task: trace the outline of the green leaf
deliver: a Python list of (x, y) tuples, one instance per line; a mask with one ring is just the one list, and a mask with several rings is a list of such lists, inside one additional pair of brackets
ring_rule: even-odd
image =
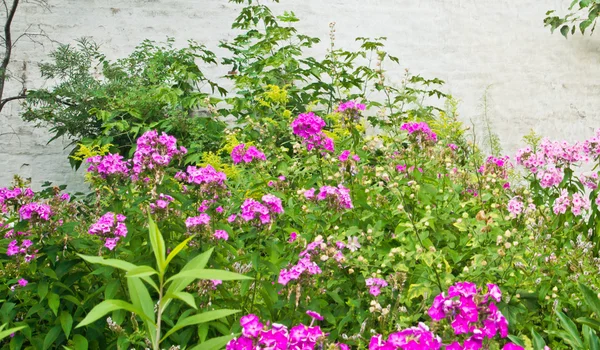
[(576, 326), (564, 313), (557, 309), (556, 309), (555, 313), (556, 313), (560, 321), (563, 328), (567, 332), (568, 336), (564, 340), (573, 346), (579, 348), (583, 348), (583, 342), (579, 334), (579, 332)]
[(149, 337), (151, 342), (155, 342), (156, 332), (156, 328), (154, 325), (155, 320), (154, 305), (149, 293), (144, 284), (139, 277), (131, 277), (126, 279), (130, 298), (134, 307), (143, 311), (144, 315), (139, 315), (151, 320), (151, 322), (144, 322)]
[[(1, 331), (0, 332), (0, 340), (7, 337), (16, 332), (27, 327), (28, 326), (18, 326), (20, 327), (16, 327)], [(2, 328), (6, 326), (7, 325), (3, 325)]]
[(188, 244), (195, 236), (191, 236), (182, 242), (173, 249), (168, 256), (165, 263), (168, 267), (168, 265), (172, 260), (172, 259), (176, 257), (180, 251), (184, 249)]
[(585, 325), (584, 324), (582, 331), (584, 338), (585, 348), (591, 350), (600, 350), (600, 342), (594, 330), (593, 330), (589, 327)]
[(148, 291), (142, 282), (140, 278), (132, 277), (127, 279), (127, 283), (128, 287), (129, 295), (132, 302), (133, 306), (143, 311), (145, 316), (153, 322), (155, 322), (154, 303)]
[(127, 271), (125, 276), (129, 278), (134, 277), (144, 277), (151, 276), (157, 274), (158, 274), (158, 272), (152, 268), (148, 266), (139, 266)]
[(56, 317), (58, 314), (58, 310), (60, 303), (60, 299), (58, 295), (54, 293), (50, 293), (48, 296), (48, 304), (50, 308), (53, 312)]
[(561, 34), (566, 38), (567, 38), (569, 30), (570, 29), (568, 25), (563, 25), (560, 30)]
[(187, 278), (210, 280), (249, 280), (253, 278), (239, 274), (227, 271), (222, 270), (210, 269), (195, 269), (193, 270), (183, 271), (171, 277), (167, 281), (167, 283), (175, 280)]
[(57, 325), (51, 329), (47, 333), (43, 343), (43, 350), (45, 350), (49, 349), (60, 334), (61, 330), (61, 326)]
[[(203, 269), (206, 265), (212, 253), (214, 248), (210, 248), (209, 250), (195, 257), (191, 260), (183, 267), (181, 271), (187, 271), (195, 269)], [(196, 279), (192, 278), (183, 278), (173, 282), (169, 287), (167, 293), (172, 293), (180, 291)]]
[(135, 307), (131, 304), (121, 300), (105, 300), (93, 308), (88, 314), (76, 327), (77, 328), (82, 327), (94, 322), (108, 313), (117, 310), (123, 309), (136, 314), (148, 321), (150, 321), (147, 317), (145, 318), (143, 311)]
[(600, 300), (595, 292), (585, 285), (581, 283), (579, 283), (579, 288), (581, 291), (583, 295), (587, 305), (589, 306), (596, 315), (600, 317)]
[(216, 350), (221, 349), (232, 339), (237, 335), (225, 335), (227, 336), (223, 336), (210, 339), (192, 348), (191, 350)]
[(195, 302), (194, 296), (189, 293), (185, 292), (173, 292), (175, 293), (167, 294), (163, 299), (163, 300), (174, 299), (178, 299), (184, 302), (188, 305), (195, 309), (197, 309)]
[(96, 256), (92, 256), (76, 254), (84, 260), (93, 264), (98, 264), (111, 267), (117, 268), (126, 271), (130, 270), (137, 267), (137, 266), (131, 263), (122, 260), (114, 259), (106, 259), (102, 257)]
[(538, 333), (532, 328), (531, 331), (532, 336), (533, 340), (533, 350), (544, 350), (544, 348), (546, 345), (545, 341), (544, 340), (540, 334)]
[(188, 326), (207, 322), (218, 319), (240, 312), (240, 310), (232, 310), (225, 309), (221, 310), (210, 311), (180, 319), (175, 326), (170, 329), (161, 340), (161, 342), (168, 338), (172, 334), (181, 329)]
[(79, 334), (75, 334), (73, 338), (74, 349), (77, 350), (87, 350), (88, 348), (88, 342), (86, 338)]
[(576, 319), (576, 322), (583, 324), (595, 329), (600, 330), (600, 321), (597, 321), (597, 320), (585, 317), (581, 317), (581, 318)]
[(44, 281), (41, 281), (38, 285), (38, 294), (40, 298), (40, 301), (44, 299), (46, 296), (48, 292), (48, 283)]
[[(83, 254), (76, 254), (84, 260), (94, 264), (98, 264), (106, 266), (112, 267), (123, 270), (128, 272), (133, 269), (138, 267), (138, 266), (128, 262), (122, 260), (114, 259), (104, 259), (103, 257), (82, 255)], [(149, 284), (157, 291), (159, 290), (155, 282), (147, 276), (142, 278), (145, 282)]]
[(161, 275), (164, 274), (166, 267), (166, 263), (165, 256), (166, 252), (165, 243), (163, 237), (158, 228), (156, 224), (153, 220), (150, 214), (148, 215), (149, 227), (149, 236), (151, 244), (156, 260), (157, 265)]
[(73, 319), (69, 312), (62, 310), (59, 318), (61, 325), (61, 326), (66, 338), (68, 339), (72, 328), (73, 323)]

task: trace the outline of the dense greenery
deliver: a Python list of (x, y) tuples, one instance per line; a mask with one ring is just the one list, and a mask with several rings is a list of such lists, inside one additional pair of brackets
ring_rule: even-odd
[[(597, 348), (600, 323), (598, 236), (598, 171), (580, 173), (580, 164), (596, 166), (600, 163), (600, 133), (574, 144), (527, 135), (524, 148), (514, 156), (485, 155), (456, 116), (457, 103), (443, 92), (442, 81), (408, 74), (398, 86), (387, 82), (385, 69), (399, 60), (383, 51), (383, 39), (358, 38), (356, 52), (335, 47), (335, 28), (331, 26), (331, 46), (322, 60), (303, 53), (319, 40), (298, 33), (292, 24), (298, 20), (291, 12), (276, 17), (265, 4), (239, 0), (245, 4), (233, 25), (239, 36), (220, 45), (230, 53), (221, 59), (197, 43), (178, 50), (173, 43), (144, 42), (129, 57), (110, 63), (93, 43), (81, 41), (79, 47), (60, 47), (52, 56), (53, 62), (42, 66), (43, 76), (59, 81), (52, 89), (33, 91), (22, 117), (52, 126), (55, 136), (69, 135), (77, 145), (70, 160), (85, 167), (90, 194), (67, 194), (63, 185), (35, 193), (18, 177), (12, 187), (0, 189), (0, 231), (4, 237), (0, 250), (0, 323), (11, 329), (0, 333), (2, 349), (209, 349), (227, 346), (242, 349), (244, 342), (266, 342), (290, 329), (289, 343), (332, 349), (359, 348), (379, 349), (384, 342), (408, 336), (416, 349), (442, 348), (529, 349)], [(228, 64), (234, 88), (227, 93), (203, 74), (198, 62)]]

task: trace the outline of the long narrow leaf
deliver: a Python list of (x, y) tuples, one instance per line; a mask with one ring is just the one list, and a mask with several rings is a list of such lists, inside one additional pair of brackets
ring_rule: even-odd
[[(139, 266), (122, 260), (114, 259), (106, 259), (102, 257), (94, 256), (89, 256), (80, 254), (76, 254), (84, 260), (93, 264), (98, 264), (112, 267), (123, 270), (127, 272), (131, 271), (131, 270), (139, 268)], [(158, 287), (154, 281), (147, 276), (142, 278), (145, 282), (151, 285), (154, 289), (158, 291)]]
[(152, 268), (148, 266), (139, 266), (130, 270), (126, 273), (126, 277), (130, 278), (133, 277), (146, 277), (158, 274), (158, 272)]
[(158, 269), (162, 275), (166, 268), (166, 263), (165, 256), (166, 252), (165, 243), (163, 237), (158, 228), (156, 224), (153, 220), (150, 213), (148, 217), (149, 225), (149, 236), (152, 248), (155, 256)]
[[(195, 257), (191, 260), (183, 267), (181, 271), (187, 271), (195, 269), (202, 269), (206, 266), (214, 248), (212, 248), (207, 251)], [(172, 282), (169, 286), (167, 293), (173, 293), (178, 292), (184, 289), (188, 285), (196, 279), (192, 277), (193, 278), (183, 278)]]
[(596, 292), (595, 292), (585, 285), (581, 283), (579, 283), (579, 287), (583, 295), (587, 305), (589, 306), (596, 315), (598, 317), (600, 317), (600, 300), (598, 297)]
[(168, 266), (168, 265), (177, 254), (187, 246), (190, 241), (195, 237), (193, 235), (182, 242), (178, 245), (171, 251), (167, 257), (165, 264)]
[(234, 310), (222, 309), (224, 310), (219, 310), (204, 312), (204, 313), (191, 316), (179, 320), (176, 325), (169, 330), (161, 340), (161, 342), (166, 339), (172, 334), (181, 329), (188, 326), (207, 322), (222, 318), (236, 313), (240, 312), (240, 310)]
[(167, 281), (168, 282), (175, 280), (187, 278), (199, 279), (208, 280), (248, 280), (252, 278), (240, 274), (222, 270), (210, 269), (195, 269), (193, 270), (183, 271), (169, 278)]
[(557, 309), (556, 312), (557, 316), (558, 316), (562, 326), (569, 336), (568, 338), (564, 340), (568, 342), (573, 346), (577, 348), (583, 348), (583, 342), (581, 338), (578, 330), (576, 326), (564, 313)]
[(227, 336), (223, 336), (215, 338), (210, 339), (192, 348), (191, 350), (218, 350), (223, 348), (229, 341), (235, 337), (235, 335), (225, 335)]
[[(0, 332), (0, 340), (1, 340), (12, 334), (17, 332), (18, 331), (27, 327), (28, 326), (20, 326), (12, 328)], [(5, 326), (6, 325), (2, 326), (5, 327)]]
[(151, 322), (151, 320), (145, 318), (143, 311), (135, 307), (131, 304), (121, 300), (105, 300), (93, 308), (88, 314), (75, 328), (79, 328), (87, 325), (94, 322), (110, 312), (123, 309), (136, 314), (145, 319), (146, 321)]
[(534, 350), (543, 350), (546, 345), (545, 341), (544, 340), (540, 334), (538, 333), (532, 328), (531, 331), (532, 336), (533, 340), (533, 346)]

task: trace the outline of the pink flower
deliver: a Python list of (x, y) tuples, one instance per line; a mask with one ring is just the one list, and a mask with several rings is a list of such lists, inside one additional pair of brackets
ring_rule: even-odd
[(227, 232), (223, 230), (215, 230), (213, 237), (216, 239), (228, 240), (229, 237)]
[(307, 313), (306, 314), (310, 316), (310, 317), (314, 319), (319, 320), (319, 321), (324, 319), (320, 314), (314, 311), (309, 310), (305, 312)]
[(105, 247), (112, 251), (115, 248), (121, 237), (126, 237), (128, 232), (125, 222), (126, 218), (123, 214), (116, 214), (111, 212), (107, 212), (96, 222), (90, 226), (88, 233), (92, 235), (96, 235), (104, 238), (105, 242)]
[(209, 215), (204, 213), (203, 213), (199, 215), (199, 216), (187, 218), (185, 223), (187, 228), (191, 229), (200, 226), (205, 226), (209, 224), (211, 219)]
[(296, 241), (297, 237), (297, 233), (295, 232), (291, 232), (289, 237), (288, 242), (291, 243), (295, 241)]
[(24, 279), (22, 279), (22, 278), (18, 280), (18, 282), (19, 286), (24, 287), (28, 284), (28, 281)]

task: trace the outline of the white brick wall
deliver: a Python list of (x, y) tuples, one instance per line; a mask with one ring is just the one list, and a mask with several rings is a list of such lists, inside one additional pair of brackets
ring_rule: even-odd
[[(323, 39), (322, 50), (327, 43), (329, 21), (337, 22), (337, 44), (344, 47), (353, 47), (356, 36), (388, 36), (388, 51), (401, 59), (402, 67), (391, 72), (392, 79), (399, 81), (403, 69), (408, 68), (414, 73), (446, 80), (446, 89), (460, 100), (460, 113), (464, 121), (472, 120), (481, 130), (481, 100), (487, 85), (489, 96), (488, 113), (496, 133), (500, 136), (506, 152), (512, 153), (520, 146), (521, 138), (531, 128), (550, 137), (580, 140), (590, 135), (594, 129), (600, 127), (600, 35), (565, 39), (557, 33), (552, 36), (542, 23), (546, 10), (567, 7), (571, 0), (283, 0), (273, 6), (274, 11), (293, 10), (302, 21), (297, 25), (301, 31)], [(215, 50), (219, 40), (233, 38), (233, 33), (229, 28), (239, 6), (220, 0), (49, 0), (51, 12), (26, 4), (19, 11), (15, 25), (16, 32), (30, 24), (40, 24), (53, 39), (62, 43), (70, 43), (78, 37), (89, 36), (99, 43), (109, 58), (124, 57), (144, 38), (159, 40), (174, 35), (180, 43), (193, 38)], [(15, 172), (31, 178), (37, 186), (45, 180), (69, 184), (71, 189), (82, 189), (81, 175), (70, 170), (63, 145), (57, 142), (45, 145), (50, 135), (19, 120), (17, 104), (12, 104), (0, 117), (0, 186), (7, 185)], [(35, 66), (46, 59), (54, 45), (48, 42), (43, 48), (24, 41), (17, 47), (12, 68), (20, 75), (24, 62), (28, 89), (42, 86)], [(212, 71), (215, 75), (225, 73), (227, 66)]]

